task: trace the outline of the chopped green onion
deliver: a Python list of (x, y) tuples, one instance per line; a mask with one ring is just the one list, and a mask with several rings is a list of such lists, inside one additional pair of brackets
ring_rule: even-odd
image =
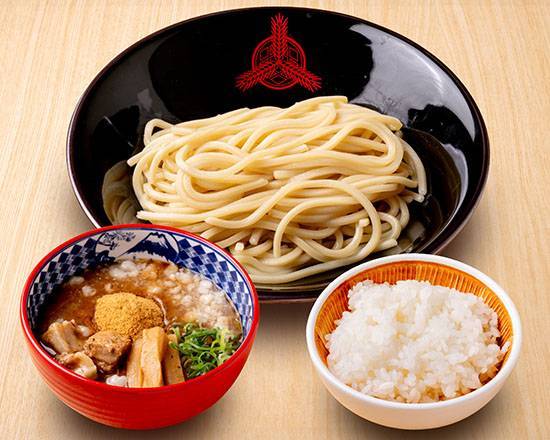
[(239, 345), (239, 338), (235, 337), (225, 329), (217, 328), (206, 328), (194, 323), (187, 323), (182, 327), (178, 325), (174, 326), (172, 330), (176, 337), (178, 343), (171, 343), (170, 346), (180, 352), (181, 359), (186, 378), (190, 379), (202, 375), (224, 363), (235, 351)]

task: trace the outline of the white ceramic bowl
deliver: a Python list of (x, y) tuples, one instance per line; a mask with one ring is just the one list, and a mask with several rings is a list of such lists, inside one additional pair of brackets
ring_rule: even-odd
[[(389, 427), (405, 429), (427, 429), (440, 427), (457, 422), (471, 415), (483, 407), (499, 392), (518, 360), (522, 339), (521, 325), (519, 315), (511, 299), (495, 281), (475, 268), (449, 258), (434, 255), (420, 254), (407, 254), (386, 257), (370, 261), (351, 269), (334, 280), (321, 294), (313, 306), (308, 319), (306, 333), (308, 351), (313, 364), (326, 388), (342, 405), (361, 417), (375, 423)], [(423, 280), (464, 291), (471, 291), (481, 297), (494, 308), (499, 316), (499, 326), (505, 321), (507, 340), (511, 342), (511, 347), (495, 377), (478, 389), (468, 394), (449, 400), (432, 403), (403, 403), (383, 400), (363, 394), (344, 384), (329, 371), (325, 362), (326, 352), (321, 341), (328, 325), (340, 317), (347, 304), (346, 293), (353, 284), (367, 278), (377, 282), (387, 281), (393, 283), (397, 279), (410, 279)]]

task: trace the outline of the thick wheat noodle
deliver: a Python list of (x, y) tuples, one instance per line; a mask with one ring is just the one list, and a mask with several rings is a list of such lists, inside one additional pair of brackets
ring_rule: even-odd
[[(254, 229), (249, 240), (249, 243), (253, 246), (257, 246), (259, 243), (263, 234), (264, 234), (264, 230), (259, 228), (255, 228), (257, 229)], [(267, 240), (265, 243), (269, 242), (269, 240)]]
[(395, 246), (410, 217), (407, 204), (414, 200), (422, 201), (426, 193), (426, 178), (422, 163), (413, 149), (400, 138), (400, 120), (348, 102), (344, 96), (311, 98), (284, 109), (275, 107), (243, 108), (213, 117), (173, 124), (157, 119), (149, 121), (144, 130), (144, 149), (127, 162), (134, 167), (132, 185), (142, 209), (136, 214), (140, 219), (182, 228), (215, 242), (233, 253), (250, 272), (254, 281), (263, 284), (285, 283), (362, 260), (372, 252)]
[(132, 190), (128, 173), (128, 165), (123, 161), (119, 161), (105, 173), (102, 188), (102, 197), (104, 210), (108, 218), (112, 224), (119, 224), (134, 223), (138, 221), (135, 215), (139, 207)]

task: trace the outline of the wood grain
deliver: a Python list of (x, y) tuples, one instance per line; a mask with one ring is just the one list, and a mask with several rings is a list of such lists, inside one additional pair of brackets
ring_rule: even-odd
[[(550, 113), (550, 6), (548, 1), (415, 1), (409, 0), (264, 2), (244, 1), (64, 1), (0, 0), (0, 130), (4, 137), (0, 151), (0, 306), (0, 439), (114, 438), (260, 438), (437, 438), (550, 438), (549, 355), (547, 336), (550, 331), (550, 230), (547, 213), (550, 208), (550, 166), (544, 162), (550, 152), (547, 117)], [(91, 227), (79, 208), (71, 190), (65, 166), (65, 138), (70, 115), (81, 93), (100, 68), (131, 43), (155, 30), (190, 17), (217, 10), (278, 3), (336, 10), (369, 19), (411, 38), (435, 54), (461, 78), (478, 103), (487, 123), (492, 146), (491, 169), (485, 195), (469, 224), (444, 253), (487, 272), (509, 291), (523, 318), (525, 341), (519, 364), (501, 394), (481, 412), (456, 425), (435, 431), (408, 433), (378, 427), (351, 414), (329, 396), (315, 375), (305, 352), (304, 329), (310, 305), (263, 306), (261, 328), (249, 363), (231, 391), (212, 409), (187, 423), (157, 432), (136, 433), (117, 431), (90, 422), (59, 403), (37, 376), (25, 350), (18, 320), (19, 296), (27, 274), (38, 259), (58, 243)]]

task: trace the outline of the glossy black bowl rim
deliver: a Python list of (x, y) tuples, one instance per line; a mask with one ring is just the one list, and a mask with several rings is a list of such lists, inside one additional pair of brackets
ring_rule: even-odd
[[(66, 158), (69, 177), (74, 193), (82, 210), (93, 225), (97, 228), (102, 226), (91, 213), (87, 202), (80, 194), (80, 187), (75, 177), (73, 154), (77, 121), (86, 103), (87, 99), (97, 84), (110, 69), (126, 56), (146, 42), (165, 32), (191, 22), (214, 16), (223, 15), (243, 11), (269, 10), (280, 11), (289, 10), (307, 12), (318, 12), (352, 19), (382, 31), (397, 38), (415, 48), (441, 68), (451, 79), (465, 99), (471, 112), (475, 122), (479, 127), (481, 138), (482, 156), (481, 175), (471, 197), (460, 205), (455, 214), (434, 239), (423, 248), (416, 252), (437, 254), (452, 241), (468, 222), (479, 202), (487, 181), (490, 159), (489, 139), (485, 123), (478, 106), (468, 90), (460, 80), (445, 64), (429, 51), (408, 38), (392, 30), (359, 17), (328, 10), (321, 9), (287, 6), (262, 6), (241, 8), (219, 11), (194, 17), (181, 21), (160, 29), (140, 39), (118, 54), (96, 75), (80, 97), (70, 120), (66, 144)], [(281, 303), (298, 302), (311, 302), (315, 300), (320, 292), (310, 291), (298, 294), (264, 292), (258, 291), (261, 302)]]

